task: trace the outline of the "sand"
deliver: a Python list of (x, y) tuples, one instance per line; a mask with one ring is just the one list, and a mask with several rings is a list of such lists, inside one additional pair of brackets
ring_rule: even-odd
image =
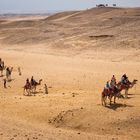
[[(31, 35), (30, 32), (27, 36), (23, 33), (24, 36), (19, 38), (17, 33), (19, 30), (23, 30), (23, 27), (13, 28), (2, 26), (3, 22), (0, 27), (0, 56), (5, 62), (6, 66), (11, 66), (14, 68), (12, 74), (12, 81), (7, 83), (7, 89), (3, 88), (3, 77), (0, 77), (0, 139), (5, 140), (30, 140), (34, 139), (43, 140), (120, 140), (140, 140), (140, 101), (140, 88), (139, 81), (136, 86), (129, 90), (128, 99), (117, 99), (115, 104), (109, 105), (105, 107), (101, 105), (101, 93), (107, 80), (110, 80), (113, 74), (116, 76), (117, 81), (120, 81), (121, 76), (126, 72), (131, 82), (134, 79), (139, 80), (140, 75), (140, 51), (139, 47), (140, 39), (136, 36), (134, 41), (130, 37), (140, 33), (134, 31), (139, 28), (138, 25), (129, 29), (129, 34), (123, 33), (119, 36), (117, 28), (111, 29), (110, 33), (113, 33), (118, 36), (111, 44), (109, 39), (98, 40), (99, 36), (99, 32), (96, 36), (87, 30), (84, 34), (85, 28), (76, 35), (75, 34), (71, 35), (69, 30), (70, 37), (66, 35), (61, 39), (57, 34), (60, 30), (56, 31), (56, 35), (47, 33), (54, 37), (52, 40), (39, 39), (36, 44), (36, 38), (32, 43), (23, 39)], [(31, 78), (32, 75), (36, 80), (43, 79), (42, 84), (37, 87), (37, 93), (33, 96), (23, 96), (23, 87), (25, 84), (27, 78)], [(92, 9), (88, 11), (75, 12), (63, 14), (58, 18), (59, 14), (52, 17), (50, 19), (56, 20), (56, 24), (61, 21), (65, 26), (65, 21), (75, 17), (81, 14), (85, 16), (91, 12), (101, 15), (101, 9), (99, 13), (98, 9)], [(18, 42), (13, 43), (12, 36), (7, 36), (9, 32), (17, 35)], [(129, 16), (133, 16), (134, 13), (137, 14), (138, 9), (127, 9)], [(47, 84), (49, 94), (45, 94), (44, 84)], [(104, 9), (109, 13), (102, 16), (107, 17), (111, 15), (110, 9)], [(116, 48), (117, 44), (125, 40), (128, 44), (127, 45), (121, 44)], [(87, 39), (87, 34), (92, 36), (97, 41)], [(21, 68), (22, 75), (18, 76), (18, 67)], [(63, 32), (67, 31), (67, 28), (63, 27)], [(122, 11), (122, 9), (115, 9), (114, 14), (118, 10)], [(72, 44), (72, 46), (65, 48), (68, 44)], [(136, 25), (139, 21), (134, 20)], [(42, 23), (42, 19), (37, 21)], [(22, 27), (25, 23), (24, 19)], [(121, 26), (124, 30), (124, 25)], [(7, 42), (4, 38), (7, 37)], [(14, 24), (9, 24), (10, 26)]]

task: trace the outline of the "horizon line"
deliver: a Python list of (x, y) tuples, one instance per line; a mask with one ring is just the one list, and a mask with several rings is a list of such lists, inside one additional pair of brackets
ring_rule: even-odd
[[(75, 11), (81, 11), (94, 8), (99, 8), (95, 6), (96, 7), (92, 7), (83, 9), (78, 9), (64, 10), (55, 10), (41, 11), (36, 11), (38, 12), (34, 11), (8, 11), (6, 12), (2, 11), (4, 12), (0, 11), (0, 15), (14, 14), (12, 15), (16, 14), (14, 15), (18, 14), (16, 15), (21, 14), (21, 15), (24, 14), (50, 14), (62, 12)], [(128, 8), (140, 8), (140, 6), (136, 7), (134, 7), (136, 6), (132, 7), (128, 6), (130, 7), (126, 6), (128, 7), (120, 6), (115, 6), (117, 7), (113, 6), (110, 6), (106, 7), (102, 7), (105, 8), (125, 8), (123, 9)]]

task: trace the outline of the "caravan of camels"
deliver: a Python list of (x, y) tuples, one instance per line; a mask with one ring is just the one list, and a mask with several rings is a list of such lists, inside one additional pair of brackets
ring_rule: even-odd
[[(108, 98), (110, 102), (110, 106), (111, 105), (113, 96), (114, 98), (114, 105), (116, 102), (116, 98), (124, 98), (128, 98), (128, 90), (133, 87), (137, 82), (139, 80), (134, 79), (131, 83), (129, 80), (126, 74), (124, 74), (119, 82), (116, 81), (115, 75), (113, 75), (110, 81), (110, 83), (108, 80), (101, 94), (101, 102), (103, 106), (106, 106), (106, 99)], [(33, 75), (29, 81), (29, 78), (26, 79), (26, 82), (23, 88), (23, 95), (30, 96), (33, 94), (34, 96), (37, 92), (36, 91), (37, 86), (40, 85), (41, 85), (42, 80), (41, 78), (38, 82), (34, 79)], [(4, 88), (7, 88), (6, 83), (12, 81), (11, 76), (13, 69), (13, 67), (9, 67), (5, 66), (5, 65), (4, 61), (0, 58), (0, 69), (1, 73), (0, 77), (3, 77)], [(46, 84), (43, 85), (45, 85), (45, 89), (44, 93), (47, 94), (48, 94), (48, 88)], [(18, 73), (20, 77), (21, 74), (21, 70), (19, 66), (18, 68)], [(122, 89), (123, 90), (125, 91), (125, 97), (121, 94)], [(5, 70), (5, 74), (4, 76), (4, 72)]]

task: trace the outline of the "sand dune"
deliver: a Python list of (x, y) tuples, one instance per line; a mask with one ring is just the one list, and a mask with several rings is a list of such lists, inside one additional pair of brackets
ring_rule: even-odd
[[(13, 20), (9, 19), (1, 20), (0, 25), (0, 56), (5, 62), (6, 66), (13, 66), (12, 81), (7, 83), (7, 89), (3, 89), (3, 79), (6, 77), (0, 77), (0, 139), (4, 140), (15, 139), (20, 140), (25, 139), (30, 140), (34, 139), (45, 140), (72, 140), (70, 139), (79, 140), (140, 140), (140, 105), (139, 101), (140, 97), (140, 86), (139, 82), (140, 72), (140, 31), (140, 15), (139, 17), (140, 8), (109, 8), (95, 8), (82, 11), (63, 12), (48, 17), (40, 18), (18, 19)], [(129, 99), (116, 99), (117, 103), (110, 106), (104, 107), (101, 104), (101, 93), (106, 82), (111, 79), (114, 73), (118, 82), (124, 73), (128, 74), (130, 81), (138, 79), (137, 85), (129, 91)], [(32, 74), (36, 80), (43, 79), (42, 84), (37, 87), (37, 92), (35, 96), (23, 96), (23, 87), (27, 78), (31, 78)], [(49, 93), (47, 96), (45, 93), (44, 84), (47, 84)], [(21, 68), (22, 75), (18, 76), (18, 67)]]

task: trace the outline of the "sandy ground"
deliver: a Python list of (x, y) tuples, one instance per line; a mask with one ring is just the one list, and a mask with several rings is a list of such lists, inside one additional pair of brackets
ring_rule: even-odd
[[(102, 107), (100, 100), (101, 92), (106, 81), (110, 79), (114, 73), (119, 81), (121, 76), (127, 70), (130, 80), (134, 79), (139, 79), (140, 71), (140, 62), (111, 62), (107, 60), (98, 60), (82, 58), (81, 56), (71, 57), (53, 55), (28, 53), (14, 51), (0, 50), (1, 56), (4, 59), (7, 66), (13, 66), (14, 70), (12, 76), (13, 81), (7, 84), (8, 88), (4, 90), (2, 79), (0, 85), (1, 89), (0, 94), (0, 114), (1, 120), (0, 135), (2, 139), (36, 139), (34, 138), (43, 139), (114, 139), (139, 139), (139, 132), (140, 128), (139, 124), (140, 120), (139, 92), (140, 92), (139, 84), (130, 91), (129, 99), (123, 99), (117, 100), (117, 104), (109, 108)], [(25, 83), (26, 78), (30, 78), (33, 75), (38, 80), (42, 78), (43, 82), (41, 86), (38, 87), (36, 96), (23, 96), (23, 86)], [(60, 113), (64, 120), (53, 124), (48, 123), (50, 119), (57, 118)], [(47, 83), (49, 90), (49, 95), (44, 95), (44, 83)], [(20, 65), (22, 72), (22, 76), (19, 76), (17, 69)], [(74, 115), (70, 114), (73, 112)]]
[[(5, 62), (6, 66), (10, 66), (14, 67), (12, 74), (12, 81), (7, 83), (7, 89), (3, 88), (3, 77), (0, 77), (0, 140), (31, 140), (35, 139), (42, 140), (140, 140), (140, 86), (139, 82), (140, 72), (140, 52), (137, 39), (133, 44), (138, 48), (130, 48), (128, 49), (124, 48), (114, 49), (113, 47), (105, 48), (88, 48), (81, 52), (81, 49), (67, 49), (47, 46), (46, 44), (42, 43), (36, 45), (26, 44), (7, 45), (0, 42), (0, 56)], [(138, 82), (136, 86), (129, 90), (129, 99), (117, 99), (117, 103), (110, 106), (104, 107), (101, 104), (101, 93), (106, 82), (111, 79), (112, 75), (115, 74), (118, 82), (124, 73), (128, 74), (130, 81), (137, 78)], [(35, 96), (23, 96), (23, 87), (27, 78), (31, 78), (32, 75), (36, 80), (43, 79), (42, 84), (37, 87), (37, 92)], [(47, 84), (49, 93), (47, 96), (45, 93), (44, 84)], [(18, 67), (21, 68), (22, 75), (18, 76)], [(67, 43), (73, 43), (71, 39), (65, 42)], [(50, 44), (54, 45), (52, 41), (48, 43)], [(61, 42), (66, 40), (62, 38)]]

